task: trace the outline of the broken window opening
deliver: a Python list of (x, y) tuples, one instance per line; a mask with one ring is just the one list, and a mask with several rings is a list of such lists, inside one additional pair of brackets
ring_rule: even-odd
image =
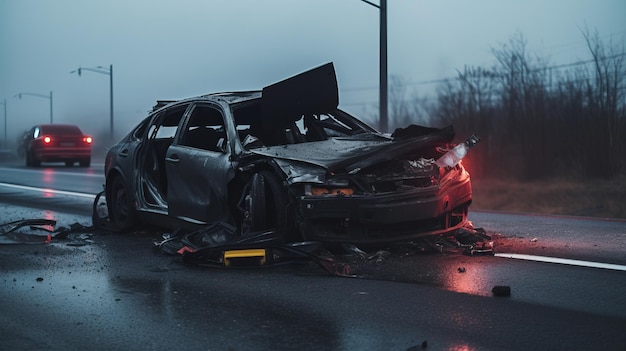
[(226, 152), (227, 139), (225, 129), (222, 113), (218, 110), (208, 105), (198, 105), (193, 108), (188, 122), (181, 136), (180, 145), (187, 146), (203, 150), (217, 152)]

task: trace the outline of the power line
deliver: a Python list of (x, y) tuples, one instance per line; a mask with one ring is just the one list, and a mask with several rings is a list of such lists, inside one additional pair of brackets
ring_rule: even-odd
[[(596, 62), (596, 59), (589, 59), (591, 60), (571, 62), (573, 63), (560, 64), (528, 70), (531, 73), (555, 69), (568, 68), (592, 63)], [(407, 86), (424, 85), (446, 83), (455, 80), (459, 77), (449, 77), (447, 78), (436, 79), (421, 81), (411, 82), (405, 83), (401, 83), (401, 86)], [(378, 86), (367, 86), (363, 87), (356, 87), (352, 88), (340, 89), (344, 92), (364, 91), (378, 89)], [(598, 59), (600, 61), (604, 61), (617, 58), (626, 56), (626, 53), (622, 53)]]

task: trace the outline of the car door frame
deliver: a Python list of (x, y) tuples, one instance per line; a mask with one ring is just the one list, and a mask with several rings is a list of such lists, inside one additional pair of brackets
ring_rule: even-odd
[[(229, 108), (218, 103), (209, 101), (199, 101), (192, 104), (179, 128), (171, 146), (167, 150), (165, 162), (165, 166), (168, 182), (167, 198), (168, 206), (168, 216), (196, 224), (205, 224), (220, 221), (228, 221), (231, 217), (228, 201), (228, 192), (227, 185), (234, 176), (235, 170), (232, 160), (232, 133), (228, 130), (233, 128)], [(204, 107), (210, 107), (220, 112), (225, 130), (224, 148), (222, 152), (205, 150), (183, 145), (182, 141), (188, 124), (195, 110)]]

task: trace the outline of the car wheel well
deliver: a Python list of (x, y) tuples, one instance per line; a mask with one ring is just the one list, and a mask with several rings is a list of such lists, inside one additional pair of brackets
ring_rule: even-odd
[[(281, 188), (281, 184), (284, 179), (279, 173), (268, 164), (260, 166), (240, 174), (229, 185), (229, 204), (234, 215), (241, 234), (245, 235), (251, 220), (250, 216), (255, 216), (249, 213), (250, 197), (254, 191), (251, 187), (257, 176), (265, 179), (262, 183), (264, 188), (260, 193), (270, 202), (264, 201), (263, 206), (268, 206), (259, 212), (268, 217), (267, 221), (256, 221), (252, 220), (252, 223), (267, 225), (267, 228), (252, 228), (253, 230), (266, 229), (275, 226), (279, 228), (274, 228), (279, 236), (286, 241), (294, 241), (299, 239), (295, 223), (295, 214), (290, 196), (286, 188)], [(258, 200), (251, 203), (259, 204)]]

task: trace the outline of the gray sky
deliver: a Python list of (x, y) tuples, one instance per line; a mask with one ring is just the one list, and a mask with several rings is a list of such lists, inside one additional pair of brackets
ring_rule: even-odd
[[(340, 107), (358, 116), (377, 115), (378, 91), (378, 49), (379, 13), (377, 9), (359, 0), (98, 0), (0, 0), (0, 104), (6, 97), (9, 141), (14, 140), (14, 135), (33, 124), (49, 122), (49, 100), (31, 96), (13, 98), (19, 92), (46, 94), (53, 90), (54, 122), (78, 123), (84, 131), (93, 134), (109, 129), (109, 76), (85, 71), (81, 77), (68, 73), (79, 67), (114, 66), (115, 136), (119, 138), (144, 117), (157, 99), (178, 99), (218, 91), (256, 89), (329, 61), (335, 62), (340, 90)], [(495, 63), (490, 48), (498, 48), (519, 31), (527, 41), (529, 51), (557, 65), (590, 59), (581, 29), (597, 30), (603, 40), (623, 44), (626, 36), (626, 0), (388, 0), (388, 71), (410, 83), (452, 77), (466, 65), (490, 67)], [(430, 94), (437, 86), (413, 83), (409, 88), (419, 94)], [(4, 134), (4, 126), (0, 121), (0, 140)]]

